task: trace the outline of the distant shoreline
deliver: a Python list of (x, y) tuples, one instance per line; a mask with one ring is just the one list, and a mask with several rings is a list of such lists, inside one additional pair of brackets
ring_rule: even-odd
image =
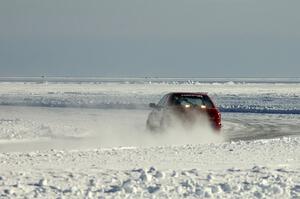
[(204, 78), (202, 77), (198, 78), (192, 77), (190, 78), (186, 77), (180, 78), (176, 77), (174, 78), (166, 77), (168, 78), (162, 77), (66, 77), (60, 76), (62, 77), (56, 76), (34, 76), (30, 77), (0, 77), (0, 82), (39, 82), (37, 83), (46, 82), (54, 82), (77, 83), (91, 83), (95, 82), (104, 83), (108, 82), (115, 83), (113, 82), (122, 83), (120, 82), (129, 83), (167, 83), (174, 82), (179, 84), (186, 83), (190, 84), (199, 83), (259, 83), (300, 83), (300, 77), (268, 77), (264, 78), (260, 77), (258, 78), (254, 77), (240, 78), (235, 77), (231, 78), (219, 77), (208, 77)]

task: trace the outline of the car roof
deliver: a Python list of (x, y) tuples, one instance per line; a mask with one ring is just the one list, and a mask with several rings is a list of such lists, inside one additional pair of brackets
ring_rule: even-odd
[(203, 96), (207, 96), (207, 93), (203, 92), (171, 92), (167, 94), (172, 95), (192, 95)]

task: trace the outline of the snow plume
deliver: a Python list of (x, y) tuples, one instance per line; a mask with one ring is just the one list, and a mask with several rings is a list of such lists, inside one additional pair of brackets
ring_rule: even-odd
[(215, 133), (208, 124), (207, 118), (198, 118), (195, 125), (188, 125), (181, 122), (178, 118), (174, 117), (170, 126), (163, 131), (156, 132), (152, 132), (146, 129), (146, 122), (149, 110), (114, 110), (92, 109), (64, 108), (17, 107), (14, 111), (10, 111), (11, 107), (2, 107), (2, 111), (0, 117), (5, 119), (0, 120), (0, 129), (2, 132), (0, 135), (0, 142), (2, 145), (0, 152), (15, 151), (47, 150), (52, 149), (88, 149), (118, 147), (139, 147), (164, 146), (205, 143), (209, 143), (222, 141), (223, 132)]
[(190, 144), (199, 144), (216, 143), (224, 141), (221, 131), (214, 130), (211, 125), (206, 114), (200, 114), (195, 112), (191, 112), (188, 118), (180, 118), (175, 115), (171, 115), (171, 122), (169, 126), (163, 131), (162, 131), (158, 137), (161, 143), (162, 144), (166, 144), (170, 145), (175, 144), (175, 145)]
[(136, 115), (123, 115), (121, 114), (113, 118), (108, 117), (103, 121), (96, 128), (98, 132), (93, 139), (96, 142), (102, 147), (134, 146), (160, 146), (191, 144), (211, 143), (222, 142), (223, 140), (222, 132), (216, 132), (211, 127), (206, 116), (201, 115), (194, 117), (193, 125), (189, 122), (185, 123), (180, 119), (172, 115), (170, 122), (165, 128), (154, 132), (146, 129), (146, 116)]

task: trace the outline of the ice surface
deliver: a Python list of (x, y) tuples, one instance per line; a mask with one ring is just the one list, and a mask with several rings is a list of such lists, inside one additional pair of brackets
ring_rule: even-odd
[[(300, 107), (299, 99), (300, 93), (300, 82), (296, 79), (271, 80), (253, 79), (151, 79), (51, 79), (47, 82), (42, 79), (29, 79), (27, 81), (21, 82), (16, 79), (9, 79), (14, 81), (0, 81), (0, 104), (6, 106), (1, 106), (0, 119), (0, 141), (4, 146), (0, 151), (18, 150), (69, 147), (73, 148), (97, 147), (127, 146), (173, 144), (201, 143), (209, 141), (222, 140), (240, 140), (270, 138), (291, 135), (299, 135)], [(222, 136), (226, 135), (220, 139), (215, 137), (205, 138), (194, 137), (189, 134), (185, 136), (184, 130), (172, 130), (171, 136), (162, 136), (158, 138), (146, 137), (150, 134), (145, 129), (145, 121), (149, 112), (148, 103), (158, 101), (166, 93), (173, 91), (208, 92), (222, 112), (223, 121)], [(204, 128), (195, 130), (198, 132), (212, 134)], [(175, 132), (184, 136), (175, 137)], [(26, 140), (26, 144), (20, 143)], [(45, 143), (40, 145), (41, 140)]]
[(219, 83), (195, 82), (186, 80), (182, 82), (174, 81), (143, 82), (136, 82), (128, 80), (113, 82), (106, 81), (100, 82), (63, 82), (4, 82), (0, 83), (0, 105), (14, 105), (31, 106), (54, 107), (73, 107), (90, 108), (113, 109), (147, 109), (150, 102), (156, 102), (160, 99), (162, 95), (168, 92), (175, 91), (208, 92), (215, 100), (222, 112), (272, 113), (300, 114), (300, 105), (299, 101), (300, 91), (300, 82), (278, 83), (259, 83), (239, 82), (235, 83), (231, 82)]

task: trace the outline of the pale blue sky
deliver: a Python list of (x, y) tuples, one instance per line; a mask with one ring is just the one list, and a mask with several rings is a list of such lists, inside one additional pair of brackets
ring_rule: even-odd
[(166, 77), (300, 77), (300, 0), (281, 1), (277, 0), (121, 0), (80, 0), (50, 0), (46, 1), (34, 0), (0, 0), (0, 76), (93, 76), (116, 77), (143, 77), (147, 76)]

